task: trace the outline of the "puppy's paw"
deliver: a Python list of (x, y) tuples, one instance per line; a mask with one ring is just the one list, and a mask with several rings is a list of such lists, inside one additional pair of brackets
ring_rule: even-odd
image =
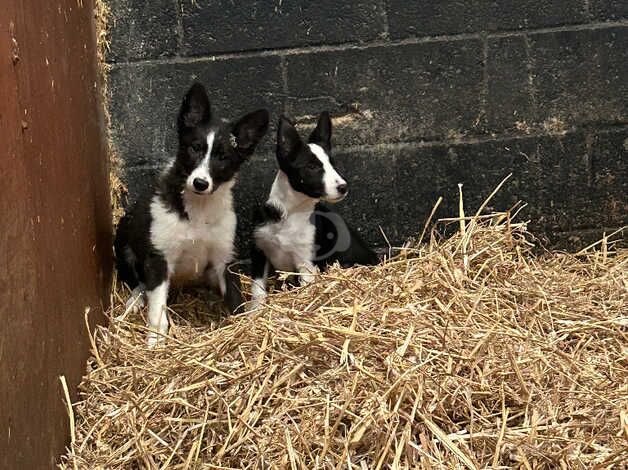
[(148, 348), (153, 348), (159, 344), (164, 342), (166, 338), (162, 335), (158, 333), (153, 331), (149, 331), (147, 334), (147, 338), (146, 341)]
[(259, 280), (255, 280), (252, 285), (251, 299), (246, 303), (246, 308), (250, 311), (255, 310), (261, 307), (266, 301), (267, 293), (264, 282)]
[(305, 264), (298, 266), (299, 276), (299, 281), (301, 286), (303, 286), (312, 283), (316, 278), (319, 273), (317, 266)]
[(246, 310), (249, 311), (253, 311), (259, 309), (264, 303), (265, 298), (254, 298), (252, 299), (246, 303)]

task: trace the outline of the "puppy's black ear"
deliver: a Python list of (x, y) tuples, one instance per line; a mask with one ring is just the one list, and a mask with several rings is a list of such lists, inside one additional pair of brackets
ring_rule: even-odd
[(281, 159), (290, 159), (302, 147), (303, 143), (292, 122), (282, 115), (279, 121), (277, 133), (277, 156)]
[(314, 130), (310, 136), (309, 141), (311, 143), (317, 144), (324, 148), (328, 153), (331, 149), (332, 124), (329, 113), (325, 111), (320, 114), (316, 128)]
[(205, 89), (201, 84), (195, 82), (186, 94), (182, 103), (177, 121), (179, 133), (188, 128), (199, 126), (206, 126), (210, 124), (211, 120), (211, 109), (209, 99)]
[(267, 131), (269, 123), (269, 115), (268, 111), (264, 109), (260, 109), (246, 115), (234, 124), (232, 128), (232, 134), (235, 139), (232, 142), (242, 157), (246, 158), (253, 154), (255, 148)]

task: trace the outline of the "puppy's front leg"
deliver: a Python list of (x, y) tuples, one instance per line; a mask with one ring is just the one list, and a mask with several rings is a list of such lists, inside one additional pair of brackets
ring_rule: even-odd
[(310, 283), (314, 281), (316, 274), (318, 274), (318, 268), (312, 262), (308, 260), (309, 261), (302, 261), (297, 264), (297, 270), (299, 274), (300, 285), (305, 285)]
[(256, 309), (265, 301), (267, 294), (267, 280), (270, 268), (270, 263), (263, 252), (253, 244), (251, 248), (251, 274), (252, 280), (250, 309)]
[(230, 312), (232, 313), (236, 313), (243, 302), (241, 291), (240, 277), (235, 273), (231, 272), (229, 267), (227, 267), (225, 263), (220, 263), (211, 269), (210, 268), (209, 277), (210, 283), (213, 287), (217, 287)]
[(167, 262), (162, 258), (157, 256), (148, 259), (145, 266), (146, 278), (146, 295), (148, 302), (148, 325), (149, 331), (147, 337), (147, 343), (149, 347), (153, 346), (158, 342), (164, 340), (164, 335), (168, 334), (168, 316), (166, 311), (169, 286), (169, 279)]
[(231, 268), (227, 268), (224, 273), (226, 289), (223, 297), (226, 304), (232, 314), (238, 313), (244, 302), (240, 277), (237, 272), (232, 272)]

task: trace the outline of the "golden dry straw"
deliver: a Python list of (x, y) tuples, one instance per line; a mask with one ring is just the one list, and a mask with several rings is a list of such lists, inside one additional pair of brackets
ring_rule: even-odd
[(208, 314), (207, 302), (197, 295), (181, 294), (172, 306), (174, 323), (165, 344), (151, 350), (145, 347), (144, 319), (124, 312), (124, 295), (115, 294), (109, 329), (100, 328), (93, 333), (93, 355), (80, 388), (80, 401), (73, 405), (75, 437), (60, 467), (85, 469), (336, 468), (367, 469), (438, 468), (624, 468), (628, 452), (628, 314), (626, 305), (628, 253), (603, 240), (603, 249), (572, 255), (556, 253), (533, 254), (525, 224), (513, 223), (508, 212), (455, 219), (462, 231), (442, 241), (433, 234), (428, 244), (407, 246), (394, 258), (375, 268), (332, 269), (311, 285), (270, 295), (267, 305), (257, 311), (221, 320)]
[(106, 135), (106, 149), (109, 166), (109, 184), (113, 222), (117, 222), (123, 215), (123, 201), (127, 193), (126, 188), (119, 176), (121, 164), (113, 143), (111, 133), (111, 117), (109, 111), (110, 95), (109, 86), (109, 77), (110, 67), (105, 60), (109, 49), (108, 27), (111, 14), (109, 6), (105, 0), (95, 0), (94, 7), (94, 15), (99, 81), (100, 101), (105, 123)]

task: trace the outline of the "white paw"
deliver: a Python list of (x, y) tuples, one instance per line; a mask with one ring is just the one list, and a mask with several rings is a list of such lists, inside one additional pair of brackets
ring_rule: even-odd
[(262, 306), (264, 304), (265, 298), (261, 297), (263, 298), (254, 298), (250, 300), (247, 304), (248, 310), (251, 311), (256, 310)]
[(265, 282), (258, 280), (254, 280), (251, 290), (251, 299), (247, 305), (248, 305), (249, 310), (254, 310), (260, 307), (265, 301), (267, 294), (265, 287)]
[(147, 345), (150, 349), (151, 348), (155, 347), (156, 345), (165, 341), (165, 337), (161, 334), (154, 331), (149, 331), (147, 334)]
[(315, 280), (317, 273), (318, 275), (318, 270), (317, 266), (303, 265), (299, 267), (299, 281), (301, 286), (306, 285), (311, 283)]

